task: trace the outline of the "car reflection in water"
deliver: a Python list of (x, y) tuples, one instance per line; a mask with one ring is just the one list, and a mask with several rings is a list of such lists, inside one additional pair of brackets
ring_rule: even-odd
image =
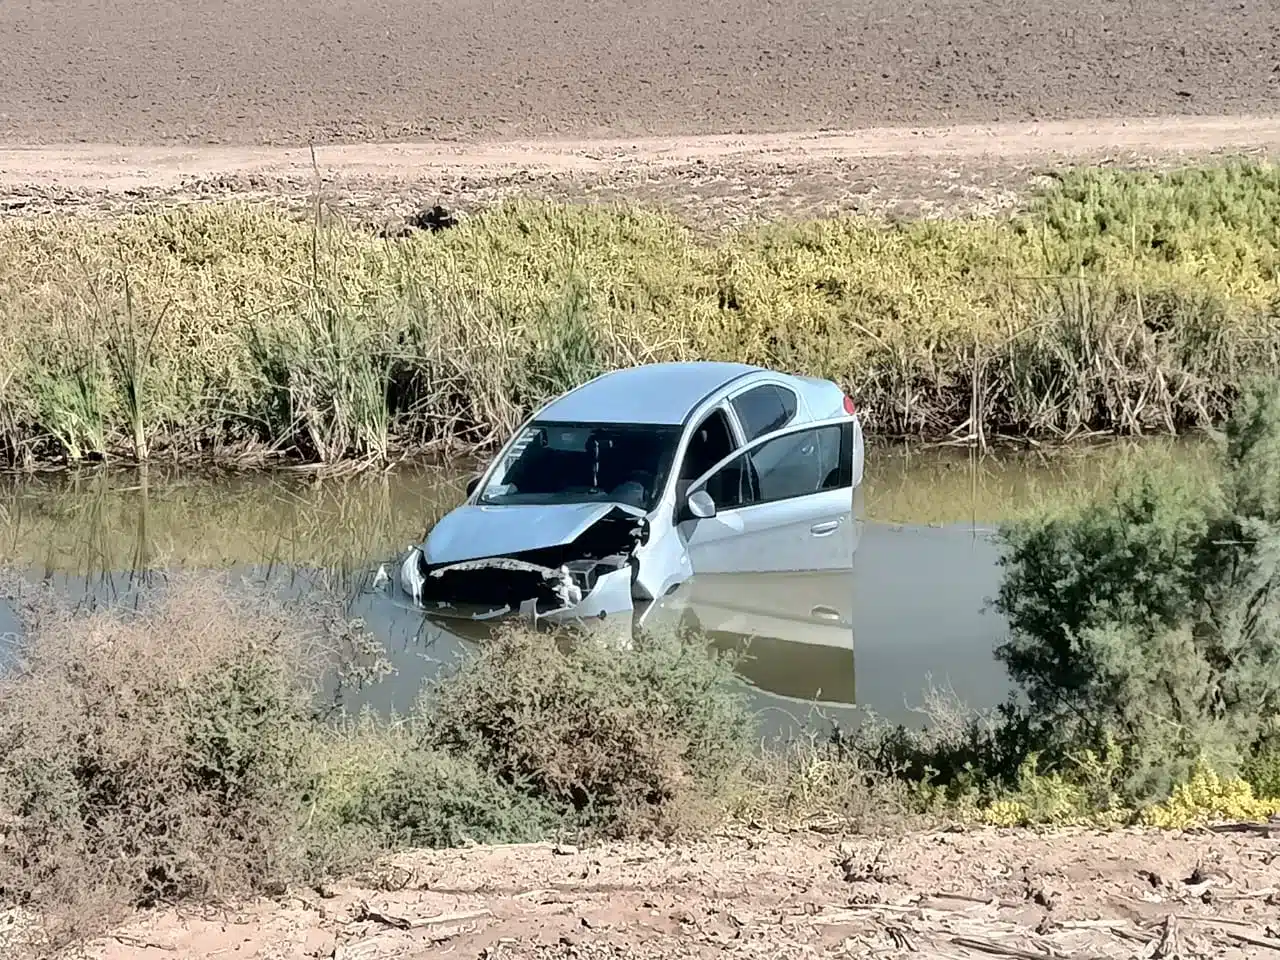
[(646, 627), (669, 623), (701, 632), (717, 650), (736, 656), (739, 675), (760, 691), (799, 705), (854, 706), (856, 697), (853, 645), (853, 570), (766, 575), (754, 574), (696, 575), (672, 595), (651, 606), (640, 618)]

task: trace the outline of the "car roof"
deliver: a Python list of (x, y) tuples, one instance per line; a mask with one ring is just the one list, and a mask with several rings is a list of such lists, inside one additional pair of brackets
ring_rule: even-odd
[(616, 370), (596, 378), (554, 401), (539, 414), (539, 420), (592, 423), (645, 423), (679, 425), (711, 394), (733, 381), (752, 373), (765, 372), (763, 368), (741, 363), (713, 361), (655, 363)]

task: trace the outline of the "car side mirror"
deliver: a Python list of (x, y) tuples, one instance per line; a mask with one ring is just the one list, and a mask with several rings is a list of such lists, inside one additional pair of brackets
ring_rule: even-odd
[(710, 519), (716, 516), (717, 508), (713, 499), (705, 489), (699, 489), (688, 498), (687, 504), (688, 512), (694, 517), (700, 519)]
[(469, 498), (473, 493), (477, 487), (482, 477), (482, 474), (476, 474), (468, 479), (465, 489), (465, 495)]

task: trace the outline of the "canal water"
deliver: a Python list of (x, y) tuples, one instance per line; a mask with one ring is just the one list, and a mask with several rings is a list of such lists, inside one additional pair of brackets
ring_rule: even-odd
[[(767, 728), (783, 729), (813, 717), (853, 718), (855, 705), (911, 725), (921, 720), (915, 709), (929, 686), (945, 688), (974, 708), (995, 705), (1009, 690), (1008, 678), (991, 653), (1006, 631), (1000, 617), (986, 606), (1000, 584), (998, 524), (1031, 511), (1073, 504), (1094, 495), (1136, 462), (1167, 459), (1208, 464), (1205, 445), (1150, 441), (1062, 451), (986, 454), (949, 448), (869, 447), (861, 535), (852, 573), (695, 577), (673, 596), (636, 616), (649, 624), (680, 622), (702, 628), (719, 648), (742, 653), (739, 669)], [(396, 673), (360, 696), (377, 708), (409, 709), (424, 682), (486, 640), (484, 627), (430, 620), (372, 584), (379, 565), (394, 575), (394, 561), (461, 497), (469, 466), (418, 465), (340, 479), (316, 479), (305, 472), (191, 473), (152, 467), (0, 478), (0, 541), (11, 564), (67, 590), (119, 601), (147, 580), (176, 569), (231, 570), (276, 581), (296, 591), (336, 590), (387, 646)]]

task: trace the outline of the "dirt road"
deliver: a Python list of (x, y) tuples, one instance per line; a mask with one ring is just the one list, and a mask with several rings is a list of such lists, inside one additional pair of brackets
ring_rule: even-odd
[(329, 957), (344, 960), (446, 956), (495, 960), (632, 957), (657, 959), (733, 955), (785, 960), (802, 957), (1182, 957), (1274, 957), (1280, 946), (1280, 836), (1069, 832), (1038, 836), (1024, 832), (979, 831), (840, 843), (834, 836), (754, 834), (684, 847), (618, 846), (578, 850), (544, 847), (485, 848), (404, 856), (371, 881), (225, 911), (165, 911), (144, 917), (89, 951), (100, 960), (235, 956), (240, 958)]
[(10, 0), (0, 6), (0, 137), (14, 142), (219, 143), (238, 144), (375, 141), (408, 139), (676, 135), (1084, 117), (1280, 113), (1280, 18), (1274, 0), (725, 0), (695, 4), (676, 0), (276, 0)]
[(316, 148), (314, 169), (308, 147), (0, 146), (0, 212), (26, 214), (53, 209), (124, 209), (143, 203), (216, 198), (232, 194), (308, 201), (318, 171), (329, 199), (361, 210), (395, 214), (420, 204), (440, 201), (463, 208), (516, 194), (607, 199), (621, 197), (670, 204), (700, 218), (731, 222), (755, 216), (801, 215), (842, 210), (909, 213), (990, 210), (1008, 202), (1039, 169), (1070, 161), (1166, 162), (1218, 152), (1270, 155), (1280, 151), (1280, 117), (1187, 117), (864, 129), (838, 132), (586, 140), (542, 140), (472, 143), (431, 142), (335, 145)]
[[(437, 173), (536, 173), (601, 174), (620, 167), (640, 166), (659, 171), (695, 164), (766, 160), (782, 164), (869, 160), (1006, 160), (1134, 154), (1145, 156), (1206, 153), (1217, 150), (1274, 150), (1280, 146), (1280, 117), (1202, 117), (862, 129), (836, 132), (582, 140), (497, 141), (475, 144), (435, 142), (336, 145), (316, 148), (314, 158), (322, 174), (401, 181)], [(87, 145), (43, 147), (0, 145), (0, 184), (55, 183), (70, 187), (174, 188), (193, 178), (234, 177), (269, 179), (305, 178), (313, 175), (312, 151), (307, 147), (200, 147), (182, 148)]]

